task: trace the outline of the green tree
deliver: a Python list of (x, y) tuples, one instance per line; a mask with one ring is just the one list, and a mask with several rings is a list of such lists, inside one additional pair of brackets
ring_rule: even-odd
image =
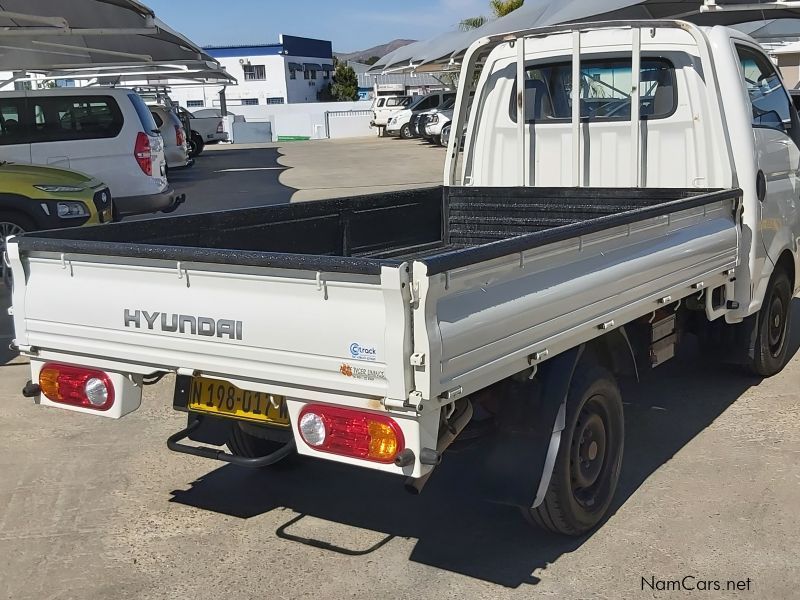
[(345, 62), (337, 61), (330, 92), (335, 101), (354, 101), (358, 99), (358, 78), (352, 67), (348, 66)]
[[(505, 16), (518, 9), (524, 4), (524, 0), (490, 0), (489, 7), (494, 18), (500, 18)], [(465, 31), (479, 28), (489, 22), (490, 18), (483, 16), (478, 16), (465, 19), (460, 22), (459, 26), (461, 30)]]
[(366, 63), (364, 64), (373, 65), (381, 58), (378, 56), (372, 56), (364, 62)]

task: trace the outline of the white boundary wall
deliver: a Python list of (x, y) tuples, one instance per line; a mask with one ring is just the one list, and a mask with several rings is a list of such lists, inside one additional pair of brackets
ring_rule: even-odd
[(348, 117), (349, 127), (330, 127), (331, 137), (351, 137), (355, 134), (362, 135), (370, 135), (369, 123), (371, 119), (371, 101), (352, 102), (307, 103), (295, 104), (246, 106), (231, 106), (228, 110), (234, 114), (244, 116), (248, 123), (271, 123), (274, 141), (283, 136), (300, 137), (308, 137), (312, 139), (323, 139), (327, 138), (326, 125), (326, 112), (337, 112), (360, 111), (355, 115)]

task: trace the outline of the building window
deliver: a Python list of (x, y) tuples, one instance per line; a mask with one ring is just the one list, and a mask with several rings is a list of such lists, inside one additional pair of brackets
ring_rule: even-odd
[(189, 108), (200, 108), (205, 106), (205, 104), (203, 100), (188, 100), (185, 105)]
[(312, 72), (311, 70), (311, 78), (312, 80), (316, 80), (317, 78), (317, 71), (313, 70)]
[(296, 74), (296, 70), (292, 69), (291, 71), (290, 69), (290, 78), (291, 80), (295, 80), (297, 79)]
[(266, 80), (266, 72), (265, 65), (257, 65), (243, 64), (244, 78), (246, 81), (259, 80)]
[(285, 99), (282, 97), (274, 97), (270, 98), (267, 98), (266, 102), (268, 105), (283, 104), (285, 103)]
[(309, 80), (311, 79), (311, 71), (307, 70), (305, 70), (304, 73), (304, 79)]
[(247, 99), (242, 99), (242, 105), (246, 105), (250, 106), (255, 105), (259, 105), (259, 99), (257, 98), (249, 98)]

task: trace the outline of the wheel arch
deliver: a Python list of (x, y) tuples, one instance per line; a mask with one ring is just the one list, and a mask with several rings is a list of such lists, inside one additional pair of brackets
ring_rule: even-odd
[(775, 264), (775, 268), (773, 271), (780, 269), (784, 270), (788, 275), (793, 287), (793, 290), (797, 290), (800, 283), (797, 279), (796, 270), (796, 258), (789, 249), (785, 249), (781, 254)]
[(0, 212), (18, 213), (34, 222), (37, 227), (43, 227), (43, 220), (34, 208), (39, 208), (39, 204), (35, 200), (23, 195), (10, 193), (0, 193)]
[(617, 377), (629, 377), (639, 381), (639, 374), (635, 352), (627, 333), (626, 328), (622, 326), (607, 333), (588, 343), (582, 360), (589, 360), (594, 359), (598, 365), (605, 368)]

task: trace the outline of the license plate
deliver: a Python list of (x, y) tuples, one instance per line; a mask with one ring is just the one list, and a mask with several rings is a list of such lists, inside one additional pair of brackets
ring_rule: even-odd
[(217, 416), (287, 427), (290, 423), (285, 398), (281, 396), (258, 392), (243, 390), (228, 382), (214, 379), (195, 377), (192, 381), (190, 389), (188, 407), (189, 411), (211, 414)]

